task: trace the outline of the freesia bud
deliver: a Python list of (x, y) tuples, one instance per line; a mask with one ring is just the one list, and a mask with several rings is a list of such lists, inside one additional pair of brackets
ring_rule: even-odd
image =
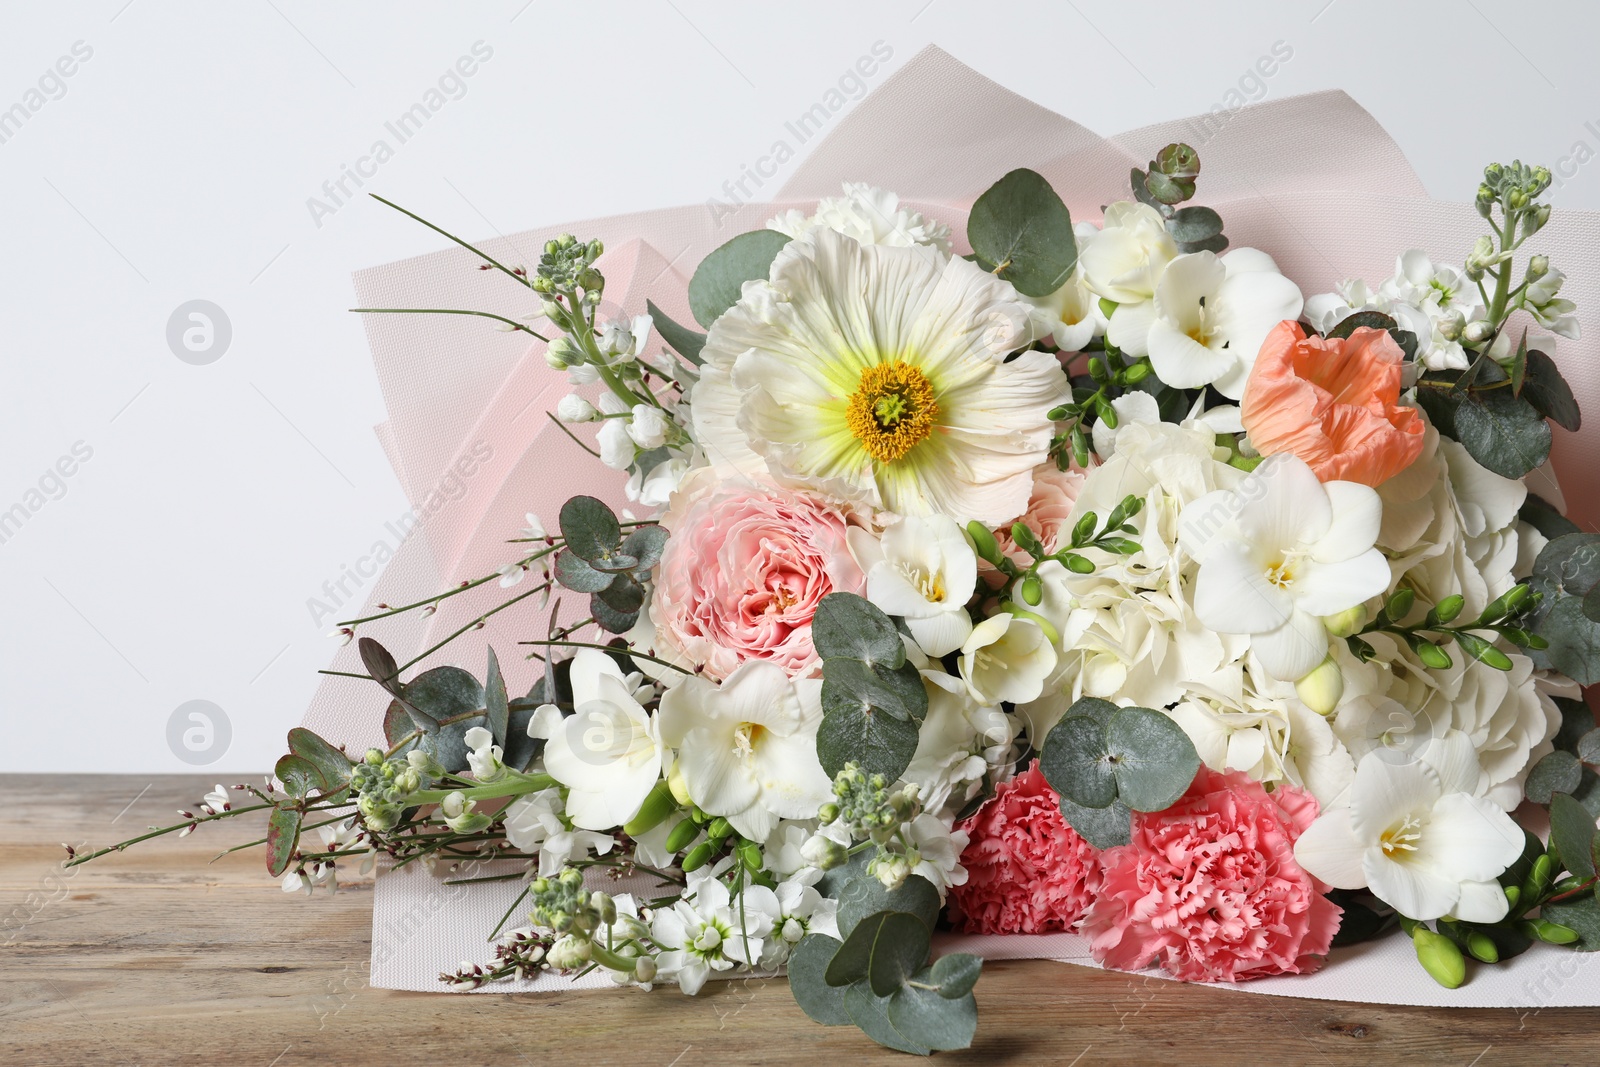
[(1358, 633), (1368, 620), (1365, 606), (1357, 605), (1335, 615), (1323, 617), (1323, 622), (1330, 635), (1337, 638), (1346, 638)]
[(1451, 989), (1457, 988), (1464, 982), (1466, 974), (1465, 960), (1459, 948), (1447, 937), (1419, 925), (1412, 934), (1419, 963), (1441, 986)]
[(1344, 681), (1341, 669), (1330, 655), (1321, 664), (1295, 683), (1297, 694), (1305, 705), (1318, 714), (1326, 716), (1333, 712), (1343, 695)]

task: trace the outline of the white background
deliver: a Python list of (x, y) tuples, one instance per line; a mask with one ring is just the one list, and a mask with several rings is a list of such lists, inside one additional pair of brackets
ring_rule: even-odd
[[(1230, 3), (959, 3), (955, 0), (787, 5), (663, 0), (615, 5), (512, 0), (476, 4), (103, 1), (8, 6), (0, 42), (0, 112), (21, 101), (78, 41), (93, 52), (0, 147), (0, 507), (44, 501), (0, 547), (0, 771), (189, 771), (168, 747), (167, 720), (181, 703), (203, 698), (225, 709), (233, 739), (209, 764), (219, 777), (269, 769), (332, 650), (306, 604), (407, 507), (370, 427), (384, 417), (359, 320), (348, 313), (351, 270), (439, 248), (441, 239), (364, 197), (316, 219), (306, 203), (378, 138), (480, 40), (493, 54), (366, 185), (468, 237), (716, 197), (879, 40), (893, 52), (875, 83), (933, 42), (997, 82), (1104, 134), (1211, 109), (1281, 40), (1294, 54), (1254, 97), (1341, 87), (1372, 112), (1404, 148), (1433, 196), (1469, 200), (1483, 161), (1520, 156), (1558, 169), (1557, 205), (1600, 210), (1600, 168), (1576, 165), (1600, 144), (1600, 77), (1592, 58), (1600, 16), (1590, 3), (1366, 0)], [(168, 317), (193, 298), (216, 302), (232, 324), (231, 346), (209, 366), (181, 362), (167, 344)], [(28, 494), (79, 441), (93, 456), (45, 496)]]

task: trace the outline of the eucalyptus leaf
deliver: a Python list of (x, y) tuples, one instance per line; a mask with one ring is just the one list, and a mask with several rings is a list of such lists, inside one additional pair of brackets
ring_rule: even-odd
[(984, 961), (981, 957), (967, 953), (954, 953), (939, 957), (926, 973), (928, 983), (937, 985), (939, 994), (946, 999), (957, 999), (971, 992), (981, 975)]
[(1597, 722), (1593, 710), (1582, 700), (1554, 697), (1553, 701), (1561, 715), (1561, 723), (1552, 742), (1555, 748), (1571, 752), (1583, 759), (1584, 755), (1579, 746), (1580, 739), (1596, 730)]
[(618, 576), (597, 570), (587, 562), (570, 550), (563, 550), (556, 555), (554, 568), (556, 580), (563, 586), (579, 593), (597, 593), (609, 587)]
[(931, 1047), (918, 1044), (906, 1038), (890, 1023), (888, 1015), (889, 999), (876, 996), (866, 981), (862, 980), (846, 988), (844, 1000), (846, 1010), (852, 1022), (874, 1041), (881, 1045), (899, 1051), (924, 1056), (931, 1054)]
[(570, 498), (560, 509), (559, 524), (561, 534), (571, 552), (591, 563), (604, 560), (619, 548), (621, 540), (621, 530), (616, 516), (606, 504), (595, 498), (581, 495)]
[(702, 365), (701, 351), (706, 341), (706, 335), (689, 329), (680, 325), (663, 313), (653, 302), (646, 300), (646, 307), (656, 329), (667, 345), (696, 367)]
[(791, 991), (798, 1005), (813, 1020), (827, 1026), (850, 1025), (851, 1020), (844, 1004), (845, 989), (827, 984), (825, 977), (826, 969), (841, 945), (839, 940), (822, 934), (809, 934), (801, 940), (789, 957), (786, 969)]
[(1174, 240), (1179, 243), (1203, 242), (1222, 233), (1224, 224), (1219, 214), (1211, 208), (1202, 206), (1189, 206), (1176, 211), (1167, 224), (1168, 230)]
[[(939, 992), (906, 985), (890, 997), (887, 1010), (887, 1020), (894, 1030), (909, 1042), (940, 1051), (965, 1049), (970, 1046), (976, 1032), (978, 1018), (976, 1000), (970, 992), (952, 999), (941, 996)], [(922, 982), (923, 976), (919, 975), (916, 980)]]
[(938, 891), (930, 881), (919, 875), (910, 875), (898, 888), (886, 889), (877, 878), (865, 872), (865, 861), (856, 876), (845, 883), (836, 895), (838, 906), (836, 921), (841, 934), (848, 937), (860, 921), (872, 915), (889, 911), (913, 914), (922, 920), (930, 931), (935, 927), (942, 909)]
[[(825, 971), (825, 979), (831, 986), (842, 987), (868, 977), (873, 956), (882, 940), (886, 948), (898, 931), (888, 926), (890, 918), (907, 913), (884, 911), (862, 918), (847, 935)], [(919, 919), (910, 916), (915, 925), (927, 936), (927, 931)]]
[(1070, 826), (1094, 848), (1101, 850), (1130, 843), (1131, 835), (1131, 810), (1119, 800), (1105, 808), (1090, 808), (1082, 806), (1062, 795), (1058, 799), (1063, 816)]
[(266, 851), (269, 874), (273, 877), (280, 877), (286, 872), (296, 847), (304, 815), (289, 802), (285, 801), (275, 806), (269, 815), (266, 842)]
[(503, 749), (502, 762), (508, 767), (519, 772), (526, 772), (543, 744), (542, 739), (534, 739), (528, 735), (527, 728), (539, 703), (526, 696), (510, 700), (508, 707), (509, 712), (507, 736)]
[(632, 630), (637, 623), (640, 615), (640, 608), (627, 612), (619, 611), (602, 599), (605, 594), (596, 594), (591, 597), (589, 604), (590, 615), (602, 629), (614, 634), (625, 634)]
[(1593, 765), (1600, 765), (1600, 729), (1592, 729), (1577, 741), (1577, 758), (1586, 763)]
[(1054, 726), (1047, 735), (1040, 755), (1039, 766), (1049, 784), (1063, 797), (1082, 807), (1094, 809), (1107, 809), (1118, 797), (1116, 774), (1110, 762), (1106, 731), (1100, 722), (1090, 717), (1069, 715)]
[(353, 763), (345, 753), (310, 730), (303, 727), (294, 727), (288, 733), (288, 747), (290, 752), (306, 760), (316, 767), (328, 788), (333, 789), (347, 784), (352, 776)]
[(737, 236), (708, 254), (696, 270), (688, 286), (688, 298), (691, 310), (697, 322), (707, 329), (740, 299), (744, 282), (769, 277), (772, 264), (777, 255), (790, 240), (788, 236), (773, 230), (762, 229)]
[(484, 688), (469, 672), (453, 666), (440, 666), (424, 672), (406, 684), (404, 698), (408, 704), (421, 710), (440, 723), (480, 710), (484, 707)]
[(1532, 350), (1527, 352), (1526, 374), (1521, 394), (1536, 410), (1570, 432), (1577, 432), (1581, 426), (1581, 412), (1570, 386), (1551, 357), (1541, 351)]
[(622, 551), (636, 559), (636, 567), (638, 571), (649, 571), (659, 563), (668, 539), (668, 532), (665, 527), (655, 524), (635, 527), (623, 541)]
[(1555, 750), (1540, 759), (1530, 770), (1525, 783), (1525, 794), (1528, 800), (1541, 804), (1549, 804), (1556, 793), (1570, 794), (1581, 785), (1582, 766), (1577, 757), (1567, 752)]
[(1550, 842), (1566, 870), (1582, 879), (1593, 878), (1596, 872), (1593, 854), (1596, 832), (1595, 818), (1587, 809), (1569, 794), (1556, 793), (1550, 803)]
[(484, 706), (490, 730), (495, 744), (502, 746), (502, 753), (506, 744), (509, 725), (509, 706), (507, 690), (497, 657), (492, 647), (487, 647), (487, 665), (484, 686)]
[(361, 637), (357, 643), (360, 657), (370, 676), (384, 688), (396, 696), (401, 695), (401, 684), (398, 679), (399, 668), (393, 656), (376, 639)]
[(897, 719), (887, 714), (875, 713), (861, 704), (846, 704), (824, 712), (817, 734), (816, 746), (820, 764), (830, 777), (836, 776), (847, 762), (855, 761), (867, 775), (881, 773), (889, 781), (897, 780), (909, 765), (916, 751), (918, 739), (918, 725), (916, 721)]
[(1358, 328), (1366, 328), (1390, 331), (1397, 328), (1397, 321), (1390, 316), (1376, 311), (1358, 311), (1342, 320), (1327, 332), (1326, 336), (1331, 339), (1348, 339)]
[(1078, 259), (1070, 212), (1046, 179), (1032, 170), (1020, 169), (1010, 171), (976, 200), (968, 218), (968, 239), (982, 268), (1012, 283), (1022, 295), (1036, 298), (1051, 295), (1067, 281)]
[(643, 585), (629, 574), (616, 574), (612, 582), (606, 588), (595, 593), (595, 597), (620, 613), (637, 613), (644, 604), (645, 594)]
[(1164, 810), (1182, 796), (1194, 779), (1201, 763), (1192, 742), (1175, 721), (1162, 713), (1139, 707), (1125, 707), (1109, 720), (1105, 729), (1106, 743), (1115, 771), (1118, 798), (1134, 811), (1153, 812)]
[(902, 912), (890, 912), (881, 926), (868, 967), (868, 982), (878, 996), (889, 996), (904, 986), (905, 982), (924, 968), (928, 961), (931, 942), (930, 930), (917, 916)]
[(283, 786), (285, 792), (296, 798), (303, 798), (315, 791), (329, 791), (329, 785), (315, 765), (308, 760), (293, 754), (286, 754), (277, 761), (274, 770), (274, 775)]
[(1506, 478), (1519, 479), (1543, 464), (1549, 456), (1552, 438), (1550, 426), (1526, 398), (1513, 397), (1505, 388), (1489, 392), (1471, 392), (1454, 412), (1454, 435), (1480, 465)]
[[(419, 729), (417, 722), (401, 700), (396, 699), (391, 701), (386, 711), (383, 722), (384, 734), (389, 747), (394, 748), (401, 744), (402, 740)], [(403, 749), (395, 755), (404, 755)]]
[(904, 644), (893, 624), (883, 612), (864, 598), (850, 593), (832, 593), (822, 599), (813, 615), (811, 632), (813, 646), (824, 659), (845, 658), (897, 667), (905, 662)]
[(1600, 682), (1600, 625), (1587, 617), (1583, 610), (1583, 597), (1572, 596), (1559, 599), (1545, 614), (1535, 631), (1550, 643), (1541, 654), (1556, 670), (1582, 685), (1590, 685)]
[(1519, 518), (1531, 525), (1548, 539), (1553, 540), (1564, 535), (1580, 532), (1580, 528), (1541, 496), (1529, 492), (1519, 512)]
[(880, 666), (871, 666), (860, 660), (838, 658), (824, 661), (824, 677), (821, 698), (824, 714), (858, 707), (868, 714), (884, 714), (896, 719), (921, 723), (929, 706), (926, 687), (919, 672), (907, 663), (893, 670)]

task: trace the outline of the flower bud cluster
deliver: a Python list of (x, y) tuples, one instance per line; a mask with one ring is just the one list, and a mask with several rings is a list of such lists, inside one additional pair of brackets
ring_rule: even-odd
[(396, 825), (412, 794), (430, 786), (433, 780), (444, 773), (442, 766), (428, 754), (418, 749), (411, 750), (404, 759), (387, 757), (381, 750), (374, 748), (352, 769), (351, 788), (357, 796), (357, 805), (367, 829), (380, 832), (390, 830)]

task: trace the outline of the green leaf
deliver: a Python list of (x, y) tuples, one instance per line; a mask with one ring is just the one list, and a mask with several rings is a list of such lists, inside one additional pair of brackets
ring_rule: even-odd
[(357, 642), (360, 657), (370, 676), (393, 695), (400, 696), (403, 688), (398, 679), (399, 669), (394, 657), (378, 642), (372, 638), (362, 637)]
[(836, 776), (847, 762), (856, 761), (865, 774), (881, 773), (890, 781), (898, 779), (908, 766), (915, 753), (918, 740), (918, 722), (871, 711), (865, 705), (848, 703), (837, 706), (830, 711), (826, 706), (817, 734), (816, 747), (820, 764), (830, 777)]
[(304, 816), (287, 801), (282, 801), (269, 814), (266, 847), (269, 874), (274, 877), (281, 877), (288, 867), (296, 847)]
[(1361, 311), (1348, 316), (1328, 331), (1327, 337), (1334, 339), (1348, 339), (1356, 329), (1363, 328), (1378, 329), (1388, 331), (1396, 329), (1398, 324), (1394, 318), (1380, 312), (1372, 311)]
[(1521, 394), (1536, 410), (1570, 432), (1577, 432), (1581, 425), (1581, 412), (1570, 386), (1563, 377), (1553, 359), (1541, 351), (1533, 350), (1527, 353), (1526, 377)]
[(790, 241), (789, 237), (776, 231), (763, 229), (739, 235), (711, 252), (699, 265), (689, 283), (688, 298), (691, 310), (697, 322), (707, 329), (740, 299), (743, 285), (746, 281), (769, 278), (772, 264), (778, 253)]
[(942, 909), (938, 891), (932, 883), (920, 875), (911, 875), (895, 890), (886, 889), (876, 877), (866, 873), (864, 862), (854, 877), (846, 882), (836, 895), (839, 906), (836, 921), (841, 934), (848, 938), (862, 919), (883, 912), (901, 912), (915, 915), (923, 921), (930, 931), (935, 927)]
[(562, 507), (559, 514), (559, 529), (571, 552), (591, 563), (603, 561), (620, 547), (621, 532), (617, 517), (606, 504), (596, 498), (581, 495), (570, 498)]
[(957, 999), (970, 993), (981, 975), (984, 961), (981, 957), (967, 953), (954, 953), (940, 957), (926, 972), (928, 983), (938, 985), (940, 995), (947, 999)]
[(589, 609), (590, 614), (601, 628), (613, 634), (625, 634), (632, 630), (638, 622), (640, 611), (622, 612), (612, 607), (602, 598), (604, 594), (595, 594), (590, 598)]
[(496, 655), (492, 647), (487, 647), (487, 666), (484, 687), (484, 705), (488, 721), (488, 726), (496, 745), (505, 746), (509, 725), (509, 705), (506, 687)]
[(622, 545), (622, 552), (635, 558), (637, 571), (650, 571), (659, 563), (669, 536), (666, 528), (659, 525), (644, 525), (636, 528), (629, 533)]
[(606, 588), (597, 592), (594, 596), (619, 613), (636, 613), (642, 608), (645, 597), (644, 586), (629, 574), (618, 573)]
[(597, 593), (609, 587), (616, 578), (616, 575), (603, 572), (591, 567), (587, 562), (570, 550), (563, 550), (556, 555), (554, 571), (557, 581), (564, 587), (580, 593)]
[(405, 700), (441, 723), (460, 716), (479, 711), (484, 707), (484, 688), (469, 672), (453, 666), (441, 666), (423, 672), (405, 686)]
[(1521, 856), (1499, 876), (1498, 881), (1501, 887), (1522, 886), (1537, 858), (1545, 853), (1545, 846), (1539, 837), (1524, 829), (1524, 846)]
[(802, 939), (790, 956), (786, 968), (791, 991), (797, 1003), (812, 1020), (828, 1026), (850, 1025), (851, 1020), (844, 1004), (845, 990), (828, 984), (825, 979), (826, 969), (841, 945), (837, 939), (819, 934), (811, 934)]
[(1164, 810), (1181, 797), (1193, 781), (1201, 763), (1192, 742), (1175, 721), (1162, 713), (1139, 707), (1125, 707), (1110, 719), (1105, 730), (1108, 752), (1115, 771), (1118, 798), (1134, 811), (1153, 812)]
[(1417, 389), (1416, 400), (1430, 421), (1443, 436), (1453, 439), (1459, 439), (1455, 422), (1456, 414), (1464, 402), (1461, 396), (1447, 389), (1421, 387)]
[(1596, 874), (1593, 852), (1596, 833), (1595, 818), (1587, 809), (1570, 795), (1558, 792), (1550, 802), (1551, 843), (1566, 870), (1580, 878), (1587, 879)]
[(1528, 353), (1526, 344), (1527, 330), (1524, 328), (1511, 364), (1507, 371), (1511, 385), (1513, 395), (1521, 396), (1526, 382)]
[(1546, 903), (1541, 910), (1541, 918), (1569, 927), (1578, 933), (1580, 939), (1570, 947), (1577, 951), (1591, 952), (1600, 951), (1600, 901), (1593, 895), (1585, 894), (1559, 903)]
[[(919, 917), (904, 912), (884, 911), (866, 917), (856, 923), (826, 968), (825, 981), (838, 988), (863, 979), (870, 979), (875, 993), (887, 997), (905, 976), (920, 968), (926, 962), (930, 933)], [(903, 962), (906, 954), (904, 947), (908, 942), (914, 949), (920, 945), (921, 957), (890, 984), (889, 978)], [(872, 974), (876, 965), (881, 974)], [(875, 962), (881, 954), (882, 964)]]
[(1585, 763), (1593, 765), (1600, 765), (1600, 729), (1592, 729), (1577, 741), (1577, 758)]
[[(393, 748), (401, 743), (402, 739), (411, 734), (419, 728), (415, 720), (402, 702), (397, 699), (391, 701), (386, 711), (383, 722), (384, 733), (388, 746)], [(395, 754), (403, 755), (403, 751)]]
[(1559, 599), (1548, 611), (1535, 631), (1550, 643), (1543, 655), (1556, 670), (1582, 685), (1590, 685), (1600, 682), (1600, 624), (1589, 619), (1583, 612), (1583, 597), (1572, 596)]
[(1039, 766), (1047, 781), (1060, 795), (1083, 807), (1103, 809), (1109, 807), (1118, 797), (1116, 774), (1110, 761), (1105, 729), (1100, 722), (1090, 717), (1069, 715), (1054, 726), (1046, 736), (1039, 760)]
[(1561, 715), (1561, 724), (1552, 742), (1554, 747), (1577, 754), (1580, 759), (1584, 758), (1579, 749), (1579, 740), (1596, 729), (1597, 723), (1594, 713), (1584, 701), (1555, 697), (1553, 701)]
[(970, 211), (967, 233), (980, 267), (1012, 283), (1022, 295), (1038, 298), (1050, 295), (1066, 283), (1078, 259), (1071, 217), (1064, 203), (1041, 175), (1026, 168), (1009, 172), (979, 197)]
[(885, 714), (897, 719), (920, 723), (925, 716), (928, 705), (926, 687), (919, 672), (908, 663), (896, 669), (869, 665), (859, 660), (836, 658), (824, 661), (824, 680), (821, 700), (824, 714), (858, 708), (869, 714)]
[(904, 644), (889, 617), (864, 598), (853, 593), (830, 593), (819, 603), (812, 620), (812, 642), (819, 655), (825, 658), (845, 658), (897, 667), (905, 662)]
[(667, 345), (696, 367), (702, 365), (703, 361), (700, 354), (707, 336), (682, 326), (663, 313), (656, 305), (647, 300), (646, 307), (656, 329)]
[(930, 1055), (931, 1047), (917, 1044), (902, 1036), (889, 1021), (888, 1014), (889, 1000), (875, 995), (865, 980), (853, 984), (846, 989), (844, 999), (846, 1010), (851, 1020), (871, 1039), (881, 1045), (895, 1050), (923, 1056)]
[[(937, 992), (907, 985), (890, 997), (887, 1010), (887, 1019), (892, 1028), (907, 1041), (941, 1051), (964, 1049), (971, 1045), (977, 1026), (977, 1007), (975, 999), (970, 992), (954, 999), (945, 998)], [(916, 980), (922, 981), (920, 974)]]
[(1552, 437), (1549, 425), (1527, 399), (1514, 397), (1505, 389), (1488, 392), (1471, 392), (1454, 413), (1454, 428), (1456, 437), (1478, 463), (1505, 478), (1519, 479), (1545, 462), (1549, 455)]
[(328, 791), (330, 787), (316, 766), (308, 760), (296, 755), (290, 754), (281, 757), (277, 762), (274, 769), (274, 775), (282, 784), (286, 793), (297, 798), (304, 798), (314, 791)]
[(1600, 583), (1588, 590), (1582, 599), (1582, 611), (1585, 617), (1592, 622), (1600, 622)]
[(1128, 844), (1131, 838), (1131, 810), (1119, 800), (1104, 808), (1090, 808), (1079, 805), (1064, 796), (1059, 796), (1058, 800), (1063, 816), (1071, 827), (1093, 847), (1102, 850), (1120, 845)]
[(1221, 234), (1224, 226), (1223, 221), (1216, 211), (1208, 207), (1191, 206), (1177, 210), (1167, 224), (1168, 231), (1176, 243), (1186, 244), (1206, 241)]
[(1550, 804), (1555, 793), (1570, 794), (1581, 786), (1582, 766), (1576, 757), (1564, 751), (1557, 750), (1549, 753), (1535, 764), (1528, 774), (1525, 784), (1525, 794), (1528, 800), (1541, 804)]
[(890, 912), (882, 926), (868, 968), (868, 982), (878, 996), (889, 996), (902, 987), (908, 979), (923, 969), (928, 962), (931, 940), (929, 929), (918, 916), (902, 912)]
[(1520, 519), (1530, 524), (1548, 539), (1552, 540), (1565, 535), (1580, 532), (1580, 528), (1568, 519), (1550, 503), (1536, 494), (1529, 493), (1519, 512)]
[(346, 785), (351, 778), (353, 763), (345, 753), (308, 729), (296, 726), (288, 732), (289, 751), (314, 765), (330, 789)]

